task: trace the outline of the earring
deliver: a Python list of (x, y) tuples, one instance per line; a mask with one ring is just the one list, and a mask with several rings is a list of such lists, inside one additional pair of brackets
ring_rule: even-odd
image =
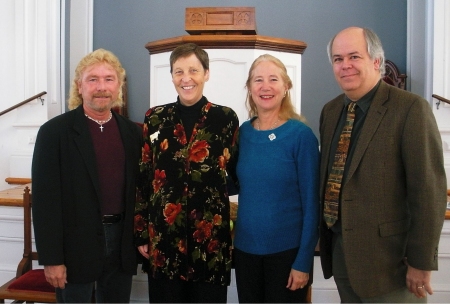
[(283, 96), (284, 98), (286, 96), (287, 92), (286, 90)]

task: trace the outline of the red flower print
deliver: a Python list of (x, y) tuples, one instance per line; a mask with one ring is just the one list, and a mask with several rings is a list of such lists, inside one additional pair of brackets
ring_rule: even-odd
[(220, 244), (218, 240), (214, 239), (212, 239), (208, 244), (207, 249), (208, 253), (217, 253), (220, 247)]
[(198, 129), (200, 129), (204, 128), (204, 124), (205, 126), (204, 122), (206, 118), (206, 116), (203, 116), (199, 121), (196, 126), (196, 128), (194, 134), (195, 132), (194, 136), (195, 135), (198, 133), (197, 130)]
[(187, 193), (189, 193), (187, 184), (186, 183), (183, 189), (183, 194), (181, 195), (186, 196), (189, 194)]
[(184, 128), (181, 124), (177, 124), (175, 127), (174, 134), (177, 138), (177, 140), (180, 144), (184, 145), (187, 143), (186, 136)]
[(146, 138), (148, 134), (148, 124), (144, 123), (142, 126), (143, 139), (144, 138)]
[(198, 163), (203, 162), (206, 157), (209, 156), (209, 149), (208, 151), (209, 146), (207, 142), (204, 140), (200, 140), (202, 141), (195, 141), (189, 151), (189, 160)]
[(226, 162), (227, 164), (225, 157), (223, 156), (219, 156), (218, 161), (219, 168), (224, 169), (226, 168)]
[(168, 141), (169, 140), (165, 139), (160, 143), (160, 148), (161, 152), (165, 152), (168, 148), (169, 144), (168, 145)]
[(150, 159), (151, 151), (150, 147), (146, 142), (142, 148), (142, 162), (144, 163), (148, 163), (149, 159)]
[(191, 280), (193, 277), (194, 269), (191, 267), (188, 268), (187, 276), (181, 275), (180, 274), (180, 279), (184, 281)]
[(134, 218), (134, 229), (135, 233), (137, 231), (142, 232), (146, 226), (146, 222), (145, 221), (141, 215), (137, 214)]
[(193, 236), (196, 241), (200, 243), (204, 241), (206, 239), (210, 238), (211, 234), (212, 227), (213, 227), (212, 223), (206, 221), (202, 221), (198, 223), (197, 222), (196, 228), (198, 229), (194, 232)]
[(212, 105), (209, 101), (205, 106), (204, 111), (207, 112), (208, 112)]
[(226, 161), (228, 162), (231, 156), (231, 155), (228, 148), (224, 148), (223, 153), (223, 155)]
[(187, 254), (186, 240), (184, 239), (180, 239), (178, 243), (178, 247), (179, 251), (183, 254)]
[(152, 222), (148, 227), (148, 232), (150, 239), (153, 239), (155, 237), (156, 233), (155, 228), (154, 230), (154, 225)]
[(182, 209), (182, 207), (180, 203), (175, 204), (173, 203), (169, 203), (165, 205), (164, 213), (163, 211), (165, 218), (165, 221), (170, 225), (172, 225), (174, 223), (177, 216), (181, 211)]
[(190, 214), (190, 219), (193, 220), (198, 220), (202, 218), (202, 214), (201, 212), (196, 210), (197, 209), (195, 209), (191, 211)]
[(215, 216), (214, 214), (213, 221), (214, 225), (216, 226), (220, 226), (222, 223), (222, 216), (218, 214), (216, 214)]
[(166, 182), (166, 177), (165, 170), (160, 171), (158, 168), (156, 171), (155, 169), (154, 179), (152, 182), (153, 188), (155, 193), (157, 193), (160, 189)]
[(195, 127), (192, 133), (191, 138), (193, 138), (197, 135), (198, 131), (198, 129), (196, 129), (199, 127), (198, 125), (197, 128), (196, 128)]
[(153, 261), (153, 265), (156, 267), (163, 267), (165, 263), (165, 257), (158, 249), (154, 249), (152, 253)]
[(146, 117), (150, 116), (150, 115), (153, 111), (153, 110), (151, 107), (150, 110), (149, 108), (145, 114)]
[(228, 148), (224, 148), (223, 153), (223, 155), (219, 156), (218, 159), (218, 164), (221, 169), (225, 169), (226, 167), (226, 165), (229, 160), (231, 156), (229, 152)]
[(234, 132), (232, 142), (232, 146), (235, 146), (236, 140), (237, 142), (239, 132), (239, 128), (236, 128)]

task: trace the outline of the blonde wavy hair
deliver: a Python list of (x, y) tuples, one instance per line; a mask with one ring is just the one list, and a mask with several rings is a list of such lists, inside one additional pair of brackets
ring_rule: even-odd
[(307, 122), (304, 116), (297, 113), (293, 104), (290, 94), (290, 90), (293, 86), (292, 82), (288, 74), (285, 65), (277, 58), (269, 54), (264, 54), (257, 57), (252, 64), (249, 70), (247, 81), (245, 86), (248, 92), (246, 100), (246, 105), (248, 113), (250, 119), (258, 115), (257, 108), (255, 103), (250, 93), (251, 86), (251, 82), (253, 74), (254, 69), (262, 62), (267, 61), (274, 63), (280, 70), (280, 74), (283, 81), (287, 86), (288, 88), (285, 95), (282, 100), (279, 116), (279, 118), (283, 120), (294, 119), (304, 122)]
[(71, 110), (76, 108), (83, 103), (82, 97), (78, 90), (78, 84), (81, 80), (83, 72), (86, 68), (99, 63), (106, 63), (110, 65), (117, 73), (118, 78), (120, 87), (118, 96), (117, 100), (113, 103), (112, 107), (117, 107), (122, 106), (123, 102), (123, 95), (122, 88), (124, 81), (126, 73), (119, 60), (113, 53), (107, 50), (100, 48), (90, 53), (80, 60), (77, 67), (76, 66), (75, 74), (70, 90), (68, 102), (68, 108)]

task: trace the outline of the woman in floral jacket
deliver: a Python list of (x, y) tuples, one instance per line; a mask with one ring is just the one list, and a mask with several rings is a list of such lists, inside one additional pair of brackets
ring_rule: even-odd
[(177, 102), (151, 108), (146, 113), (143, 127), (144, 137), (144, 144), (142, 149), (141, 170), (135, 216), (135, 228), (136, 244), (141, 254), (145, 257), (143, 268), (149, 274), (149, 302), (227, 302), (227, 287), (230, 282), (231, 261), (230, 210), (226, 179), (227, 175), (235, 176), (235, 166), (237, 159), (236, 139), (239, 123), (237, 116), (232, 109), (210, 103), (203, 95), (204, 84), (209, 78), (209, 55), (197, 45), (191, 43), (178, 46), (171, 54), (170, 61), (172, 80), (178, 94)]

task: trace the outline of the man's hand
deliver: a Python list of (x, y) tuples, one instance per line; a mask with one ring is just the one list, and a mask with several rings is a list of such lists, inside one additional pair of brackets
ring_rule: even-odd
[(44, 271), (47, 282), (49, 282), (52, 286), (56, 288), (59, 287), (59, 288), (64, 289), (67, 282), (66, 266), (64, 265), (47, 265), (45, 266), (44, 267)]
[(143, 245), (138, 247), (138, 250), (141, 254), (143, 256), (147, 259), (149, 259), (148, 246), (149, 245)]
[(293, 291), (296, 290), (300, 288), (304, 288), (308, 282), (309, 278), (309, 274), (299, 271), (293, 269), (292, 268), (289, 276), (288, 283), (286, 287)]
[(406, 278), (406, 284), (409, 291), (419, 298), (423, 298), (426, 297), (427, 293), (431, 295), (433, 294), (433, 290), (432, 290), (430, 282), (431, 278), (431, 271), (420, 270), (412, 267), (408, 263), (408, 268)]

